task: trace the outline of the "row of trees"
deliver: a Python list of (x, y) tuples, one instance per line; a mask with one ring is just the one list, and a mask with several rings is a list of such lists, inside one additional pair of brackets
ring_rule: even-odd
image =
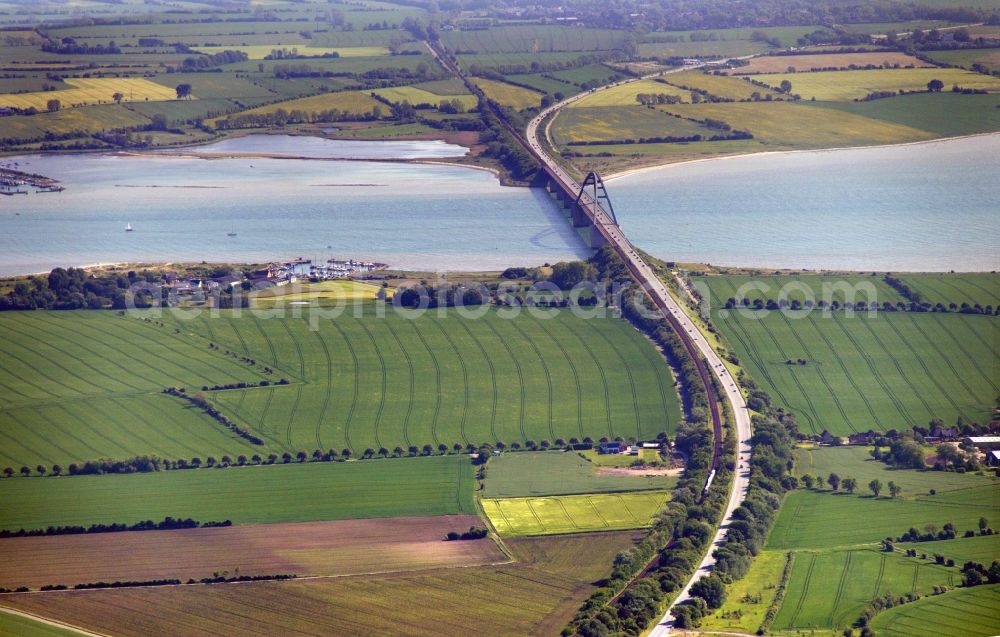
[[(178, 586), (182, 584), (182, 580), (174, 578), (166, 578), (164, 579), (142, 580), (118, 580), (111, 582), (103, 582), (81, 583), (70, 587), (62, 584), (46, 585), (40, 587), (40, 591), (82, 590), (160, 586)], [(211, 577), (204, 577), (199, 579), (189, 578), (185, 584), (210, 584), (244, 582), (271, 581), (282, 581), (294, 579), (298, 576), (293, 574), (241, 575), (216, 574)], [(31, 589), (23, 587), (16, 590), (16, 592), (26, 592)], [(0, 593), (12, 591), (5, 589), (0, 589)]]
[[(804, 474), (801, 478), (802, 485), (808, 489), (821, 488), (824, 483), (829, 485), (832, 491), (839, 491), (840, 487), (852, 495), (859, 486), (855, 478), (848, 477), (842, 479), (837, 473), (831, 473), (824, 479), (822, 475), (814, 477), (810, 474)], [(868, 488), (877, 499), (886, 487), (891, 498), (895, 498), (901, 494), (902, 488), (890, 480), (886, 486), (879, 479), (873, 479), (868, 484)]]
[(162, 393), (178, 397), (191, 403), (198, 407), (206, 414), (240, 437), (254, 445), (263, 445), (264, 441), (260, 438), (231, 420), (220, 412), (203, 396), (199, 394), (189, 395), (183, 389), (171, 388), (165, 388)]
[(749, 570), (753, 559), (762, 548), (780, 507), (783, 494), (799, 485), (796, 478), (790, 474), (793, 463), (793, 448), (799, 433), (793, 414), (771, 406), (768, 398), (747, 378), (747, 386), (757, 397), (763, 415), (754, 416), (753, 455), (749, 462), (750, 484), (745, 501), (735, 510), (723, 544), (715, 552), (716, 564), (711, 575), (700, 580), (690, 589), (694, 600), (673, 609), (678, 628), (697, 628), (704, 614), (722, 606), (726, 596), (726, 585), (743, 578)]
[(93, 524), (87, 527), (74, 525), (62, 526), (49, 526), (43, 529), (20, 530), (16, 531), (6, 530), (0, 530), (0, 538), (88, 534), (136, 531), (169, 530), (200, 528), (208, 528), (227, 527), (232, 525), (232, 520), (200, 522), (191, 518), (175, 518), (168, 516), (161, 521), (145, 520), (130, 525), (122, 523), (100, 524)]
[(917, 291), (912, 288), (900, 278), (887, 274), (884, 278), (885, 283), (894, 289), (910, 302), (910, 311), (923, 312), (956, 312), (968, 314), (1000, 315), (1000, 304), (995, 309), (992, 305), (970, 304), (966, 302), (959, 304), (953, 302), (946, 305), (942, 302), (932, 303), (928, 301)]
[[(660, 344), (677, 372), (687, 419), (678, 429), (674, 446), (688, 458), (685, 472), (675, 489), (670, 503), (658, 516), (651, 528), (635, 547), (616, 555), (611, 576), (599, 582), (600, 588), (586, 600), (564, 631), (564, 635), (576, 634), (585, 636), (638, 634), (656, 618), (667, 595), (683, 586), (713, 535), (713, 526), (720, 518), (727, 494), (727, 488), (735, 462), (733, 437), (728, 436), (715, 480), (706, 492), (704, 486), (712, 464), (713, 436), (708, 423), (707, 392), (681, 341), (663, 318), (655, 319), (644, 296), (627, 296), (622, 303), (623, 316)], [(631, 278), (624, 263), (612, 249), (604, 247), (589, 262), (598, 281), (613, 285), (630, 282)], [(713, 582), (706, 582), (703, 587), (713, 587)], [(711, 596), (706, 588), (702, 593)]]
[[(946, 523), (939, 531), (936, 525), (930, 524), (925, 525), (923, 534), (917, 529), (912, 527), (895, 539), (898, 542), (923, 542), (941, 540), (954, 539), (958, 536), (954, 523)], [(987, 518), (981, 517), (978, 522), (979, 536), (989, 536), (995, 533), (989, 526)], [(970, 529), (965, 532), (964, 537), (975, 537), (977, 534), (975, 530)]]

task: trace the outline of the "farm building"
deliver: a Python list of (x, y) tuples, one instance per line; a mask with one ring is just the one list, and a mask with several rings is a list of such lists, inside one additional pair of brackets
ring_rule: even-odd
[(602, 444), (599, 447), (599, 453), (604, 454), (620, 454), (627, 451), (628, 447), (624, 442), (616, 441), (610, 441)]
[(962, 441), (968, 445), (974, 446), (980, 450), (987, 451), (1000, 449), (1000, 436), (975, 436), (966, 438)]

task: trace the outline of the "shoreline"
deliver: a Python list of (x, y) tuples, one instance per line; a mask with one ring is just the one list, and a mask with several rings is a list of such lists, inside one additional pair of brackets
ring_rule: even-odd
[[(979, 275), (996, 274), (998, 270), (849, 270), (834, 268), (791, 268), (762, 266), (730, 265), (707, 263), (678, 262), (678, 267), (699, 266), (711, 271), (697, 278), (704, 278), (716, 276), (749, 276), (754, 277), (789, 276), (846, 276), (920, 275)], [(133, 261), (99, 262), (77, 265), (62, 265), (53, 267), (81, 269), (89, 272), (107, 269), (165, 269), (172, 266), (180, 268), (195, 267), (231, 266), (236, 269), (260, 266), (264, 264), (290, 261), (294, 258), (274, 258), (252, 262), (216, 261)], [(0, 274), (0, 280), (10, 280), (49, 275), (50, 270), (37, 272), (12, 274)], [(443, 271), (439, 273), (484, 274), (496, 274), (498, 270), (482, 270), (457, 269)], [(396, 267), (389, 267), (384, 270), (390, 272), (423, 273), (435, 272), (428, 269), (411, 269)]]
[(801, 149), (779, 150), (741, 153), (658, 164), (630, 169), (615, 173), (603, 178), (606, 182), (646, 172), (685, 165), (760, 156), (766, 156), (809, 153), (830, 153), (845, 151), (892, 148), (943, 143), (966, 139), (993, 136), (1000, 136), (1000, 131), (976, 133), (971, 134), (891, 144), (819, 148), (813, 149)]

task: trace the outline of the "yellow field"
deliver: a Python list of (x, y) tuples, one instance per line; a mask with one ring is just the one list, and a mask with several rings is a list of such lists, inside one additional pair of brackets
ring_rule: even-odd
[(654, 491), (613, 494), (599, 494), (520, 498), (483, 499), (482, 506), (494, 527), (500, 535), (541, 535), (639, 528), (648, 526), (655, 515), (668, 501), (670, 493)]
[(708, 75), (697, 71), (687, 71), (667, 75), (663, 78), (667, 81), (678, 86), (685, 86), (706, 91), (710, 94), (723, 98), (732, 99), (749, 99), (755, 91), (762, 96), (775, 93), (767, 89), (756, 86), (744, 80), (723, 76)]
[(246, 53), (251, 60), (260, 60), (271, 54), (275, 50), (284, 49), (288, 51), (296, 50), (298, 55), (317, 57), (327, 54), (338, 53), (340, 57), (366, 57), (385, 56), (389, 55), (389, 50), (385, 47), (372, 46), (368, 47), (309, 47), (294, 45), (238, 45), (230, 46), (191, 47), (196, 51), (208, 54), (213, 54), (228, 50)]
[(920, 68), (912, 69), (840, 71), (786, 74), (772, 74), (758, 75), (754, 78), (776, 87), (785, 79), (792, 83), (792, 93), (800, 95), (805, 100), (813, 99), (827, 101), (849, 101), (877, 91), (926, 90), (928, 82), (936, 78), (944, 83), (944, 90), (950, 90), (954, 84), (964, 88), (984, 89), (994, 91), (1000, 90), (1000, 78), (985, 75), (961, 69), (949, 68)]
[(665, 105), (657, 108), (697, 119), (711, 118), (725, 121), (735, 129), (750, 131), (754, 136), (754, 141), (766, 146), (779, 146), (784, 149), (835, 147), (886, 144), (925, 140), (936, 137), (931, 133), (910, 127), (838, 111), (789, 102), (706, 103), (695, 105)]
[(611, 106), (634, 106), (638, 104), (635, 98), (639, 94), (664, 94), (680, 96), (686, 102), (690, 102), (690, 93), (686, 91), (673, 86), (652, 80), (641, 80), (601, 91), (583, 98), (571, 104), (571, 108)]
[(522, 110), (526, 108), (538, 107), (543, 93), (516, 86), (503, 82), (481, 78), (477, 78), (473, 81), (485, 93), (488, 98), (505, 106), (511, 107), (517, 110)]
[(443, 100), (450, 101), (457, 98), (466, 110), (474, 109), (478, 103), (476, 97), (470, 94), (441, 95), (411, 86), (400, 86), (373, 90), (373, 92), (394, 103), (408, 102), (412, 105), (423, 104), (431, 104), (437, 106)]
[(47, 91), (17, 94), (0, 94), (0, 106), (12, 107), (25, 109), (31, 107), (44, 111), (49, 100), (58, 99), (62, 108), (105, 103), (113, 103), (113, 93), (120, 92), (124, 95), (123, 102), (136, 101), (164, 101), (177, 99), (175, 89), (140, 78), (66, 78), (65, 82), (75, 88), (53, 91)]
[(739, 67), (725, 71), (731, 75), (742, 75), (754, 73), (785, 73), (789, 67), (795, 68), (797, 72), (807, 72), (813, 69), (847, 68), (853, 65), (860, 67), (869, 65), (882, 66), (888, 68), (898, 64), (901, 67), (933, 67), (934, 65), (907, 54), (891, 51), (876, 51), (863, 53), (837, 53), (810, 55), (780, 56), (763, 56), (751, 59), (749, 65)]
[[(381, 108), (384, 114), (388, 115), (389, 107), (372, 98), (368, 93), (360, 91), (348, 91), (342, 92), (328, 93), (274, 103), (241, 112), (239, 115), (270, 113), (283, 109), (288, 112), (297, 110), (309, 113), (316, 113), (335, 109), (356, 115), (367, 115), (376, 107)], [(211, 124), (224, 117), (208, 121)]]
[[(264, 290), (253, 300), (258, 307), (272, 307), (307, 302), (324, 306), (347, 302), (374, 300), (380, 287), (375, 285), (349, 280), (336, 280), (317, 283), (290, 284), (285, 286)], [(389, 299), (392, 292), (387, 290)]]

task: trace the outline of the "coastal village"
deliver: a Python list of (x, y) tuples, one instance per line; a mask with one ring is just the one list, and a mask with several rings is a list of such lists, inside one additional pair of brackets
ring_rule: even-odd
[(332, 258), (322, 262), (315, 262), (309, 259), (298, 258), (290, 261), (272, 263), (260, 268), (245, 272), (233, 272), (224, 275), (207, 277), (183, 276), (175, 272), (166, 272), (161, 279), (164, 287), (178, 297), (187, 296), (199, 300), (213, 293), (228, 293), (238, 288), (247, 291), (259, 291), (300, 282), (315, 283), (325, 281), (348, 279), (353, 276), (370, 274), (387, 268), (387, 264), (360, 260)]

